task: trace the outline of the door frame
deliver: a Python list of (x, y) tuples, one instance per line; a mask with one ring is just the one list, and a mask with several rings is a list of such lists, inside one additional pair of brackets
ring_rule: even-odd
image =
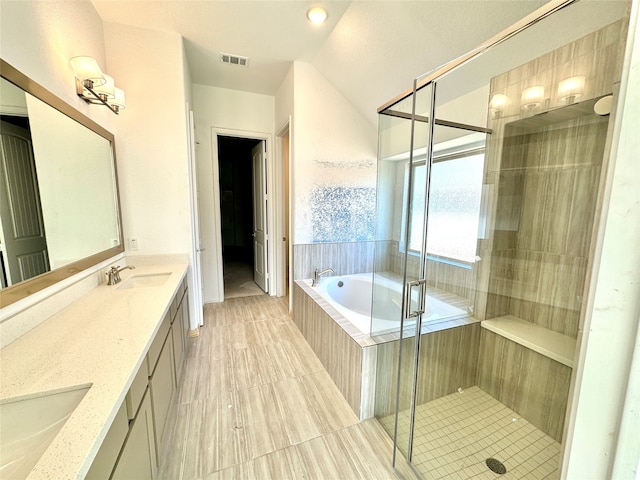
[[(293, 272), (292, 251), (292, 190), (291, 186), (293, 153), (292, 148), (292, 120), (290, 115), (286, 123), (280, 127), (276, 134), (276, 160), (274, 164), (274, 185), (276, 214), (275, 233), (274, 241), (277, 245), (277, 261), (275, 265), (276, 277), (276, 296), (284, 296), (287, 291), (286, 281), (287, 277), (287, 259), (288, 257), (289, 299), (289, 311), (292, 311)], [(285, 185), (285, 171), (284, 138), (288, 133), (288, 162), (289, 182)], [(287, 191), (289, 201), (288, 210), (288, 221), (285, 221), (285, 191)], [(287, 241), (282, 241), (285, 237)]]
[(270, 241), (277, 233), (274, 228), (276, 224), (276, 208), (273, 194), (280, 186), (275, 184), (274, 175), (273, 137), (270, 133), (232, 129), (219, 127), (211, 127), (212, 168), (213, 184), (213, 222), (214, 228), (212, 257), (218, 267), (216, 273), (217, 282), (215, 295), (220, 301), (224, 301), (224, 288), (222, 244), (222, 229), (220, 209), (221, 204), (220, 197), (218, 143), (218, 136), (225, 136), (265, 141), (266, 145), (267, 205), (266, 217), (267, 231), (267, 254), (268, 276), (266, 281), (268, 294), (272, 296), (276, 295), (277, 269), (270, 267), (277, 264), (277, 254), (274, 242)]
[(197, 142), (196, 137), (194, 113), (187, 101), (186, 106), (187, 127), (189, 174), (190, 202), (192, 214), (191, 233), (192, 233), (191, 250), (190, 254), (192, 267), (191, 274), (191, 288), (192, 292), (189, 298), (191, 316), (189, 330), (195, 330), (204, 324), (202, 270), (201, 254), (202, 250), (201, 242), (200, 223), (199, 194), (197, 179)]

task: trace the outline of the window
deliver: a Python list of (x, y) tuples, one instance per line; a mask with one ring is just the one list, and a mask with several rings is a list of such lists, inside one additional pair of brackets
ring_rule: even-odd
[[(427, 254), (464, 262), (471, 263), (475, 260), (481, 196), (484, 159), (484, 149), (476, 149), (470, 152), (462, 152), (444, 157), (435, 157), (432, 168), (428, 223)], [(408, 240), (408, 248), (410, 252), (419, 252), (422, 248), (422, 241), (424, 210), (424, 200), (426, 180), (426, 163), (418, 163), (413, 166), (413, 198)], [(407, 170), (405, 181), (404, 207), (406, 212), (409, 174)], [(403, 215), (403, 234), (405, 228)]]

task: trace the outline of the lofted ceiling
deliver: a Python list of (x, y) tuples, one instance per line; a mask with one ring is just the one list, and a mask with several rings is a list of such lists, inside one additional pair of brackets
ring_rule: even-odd
[[(91, 0), (103, 21), (160, 31), (176, 32), (184, 37), (186, 53), (193, 83), (271, 95), (275, 94), (294, 60), (308, 61), (339, 90), (371, 123), (376, 124), (376, 108), (410, 86), (413, 78), (463, 54), (545, 3), (545, 0), (431, 0), (325, 1), (315, 2), (303, 0), (255, 1), (225, 0), (164, 0), (142, 1)], [(311, 25), (306, 18), (306, 10), (315, 5), (324, 5), (329, 15), (327, 22), (320, 27)], [(250, 57), (248, 69), (220, 63), (220, 51)]]

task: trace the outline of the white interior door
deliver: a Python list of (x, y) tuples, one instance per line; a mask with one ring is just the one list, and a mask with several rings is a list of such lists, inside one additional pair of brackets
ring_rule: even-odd
[(254, 257), (254, 280), (257, 285), (266, 292), (268, 292), (268, 283), (267, 240), (268, 242), (266, 217), (267, 207), (266, 142), (262, 141), (252, 149), (253, 197), (253, 220), (254, 230), (253, 235)]

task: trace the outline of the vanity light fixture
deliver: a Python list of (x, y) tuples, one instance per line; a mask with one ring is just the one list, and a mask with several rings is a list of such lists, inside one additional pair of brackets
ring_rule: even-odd
[(521, 104), (523, 109), (528, 110), (533, 110), (538, 108), (541, 106), (544, 99), (544, 86), (532, 86), (523, 90), (521, 97)]
[(77, 95), (88, 103), (107, 106), (113, 113), (118, 114), (120, 110), (125, 108), (125, 95), (123, 90), (116, 87), (113, 78), (103, 73), (100, 69), (97, 62), (93, 57), (85, 56), (77, 56), (70, 59), (70, 64), (74, 71), (76, 82), (76, 91)]
[(489, 104), (489, 109), (491, 114), (493, 118), (499, 118), (503, 113), (507, 105), (509, 100), (507, 95), (498, 93), (493, 96)]
[(320, 7), (314, 7), (307, 11), (307, 17), (310, 22), (316, 25), (319, 25), (325, 22), (328, 16), (327, 12), (324, 8)]
[(585, 84), (585, 76), (581, 75), (579, 76), (569, 77), (559, 82), (558, 87), (558, 100), (560, 103), (564, 103), (568, 105), (575, 103), (575, 100), (583, 95)]

